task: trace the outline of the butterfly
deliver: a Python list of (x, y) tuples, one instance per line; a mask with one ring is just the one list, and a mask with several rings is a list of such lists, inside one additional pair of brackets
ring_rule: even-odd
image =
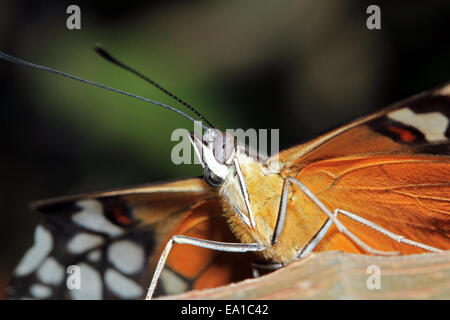
[[(194, 289), (212, 288), (250, 277), (254, 268), (276, 269), (313, 252), (332, 250), (366, 254), (409, 254), (450, 249), (450, 84), (446, 84), (351, 122), (307, 142), (285, 150), (269, 158), (262, 157), (246, 146), (237, 144), (233, 136), (209, 126), (201, 137), (192, 133), (189, 138), (203, 168), (203, 176), (34, 202), (31, 208), (44, 214), (42, 222), (36, 229), (34, 244), (24, 255), (13, 274), (8, 293), (10, 298), (64, 299), (133, 299), (178, 293)], [(78, 288), (71, 287), (74, 274), (66, 274), (75, 267), (81, 278)], [(251, 264), (255, 258), (261, 262)]]

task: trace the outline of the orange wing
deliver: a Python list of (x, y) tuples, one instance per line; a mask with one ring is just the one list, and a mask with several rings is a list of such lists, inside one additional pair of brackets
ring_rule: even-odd
[[(352, 212), (404, 237), (442, 249), (450, 249), (450, 157), (434, 157), (376, 156), (372, 157), (334, 159), (317, 162), (303, 169), (296, 178), (301, 181), (329, 208), (333, 210), (337, 208)], [(422, 252), (423, 250), (404, 244), (400, 244), (361, 224), (342, 215), (338, 218), (364, 241), (373, 247), (382, 250), (406, 253)], [(330, 230), (329, 234), (320, 243), (318, 250), (331, 250), (336, 249), (353, 252), (360, 251), (349, 239), (334, 230)], [(318, 213), (312, 204), (309, 212)]]
[[(450, 103), (450, 84), (441, 88), (421, 94), (337, 129), (310, 142), (281, 152), (279, 156), (283, 174), (295, 177), (309, 188), (331, 210), (339, 208), (361, 216), (397, 234), (442, 249), (450, 248)], [(403, 253), (422, 252), (422, 250), (396, 242), (342, 215), (338, 217), (359, 237), (374, 248), (391, 251), (396, 250)], [(332, 228), (316, 250), (341, 250), (355, 252), (361, 252), (348, 238)], [(323, 214), (309, 201), (312, 205), (306, 209), (307, 214)]]
[[(167, 260), (165, 268), (161, 275), (161, 284), (159, 290), (163, 289), (163, 295), (179, 293), (193, 289), (199, 289), (212, 288), (251, 277), (251, 255), (221, 252), (189, 245), (175, 245), (172, 250)], [(209, 240), (227, 242), (237, 242), (228, 225), (221, 214), (221, 205), (219, 199), (213, 199), (198, 203), (186, 212), (176, 227), (166, 238), (164, 245), (172, 235), (182, 235)], [(160, 246), (158, 257), (165, 247)]]
[[(45, 214), (42, 222), (36, 229), (34, 246), (25, 253), (10, 282), (8, 293), (9, 298), (86, 299), (94, 299), (139, 298), (145, 295), (159, 252), (171, 235), (182, 234), (223, 241), (233, 241), (234, 239), (221, 216), (221, 209), (216, 192), (200, 178), (169, 182), (81, 195), (37, 202), (32, 207)], [(192, 288), (204, 288), (218, 285), (247, 276), (246, 271), (250, 272), (250, 264), (247, 269), (241, 264), (234, 264), (233, 260), (237, 255), (225, 254), (184, 245), (175, 246), (160, 282), (159, 294), (175, 293)], [(79, 267), (81, 278), (81, 289), (69, 289), (65, 282), (71, 276), (65, 272), (71, 264)], [(240, 265), (242, 272), (236, 272), (235, 267)]]
[(437, 89), (431, 90), (397, 103), (378, 112), (358, 119), (320, 136), (308, 142), (280, 152), (277, 156), (283, 166), (286, 173), (297, 172), (311, 163), (327, 159), (352, 156), (407, 154), (425, 154), (450, 155), (450, 146), (449, 142), (450, 130), (448, 123), (450, 116), (450, 83)]

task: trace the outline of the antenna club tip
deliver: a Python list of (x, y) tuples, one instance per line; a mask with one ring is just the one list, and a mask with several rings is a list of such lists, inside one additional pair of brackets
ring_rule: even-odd
[(103, 48), (100, 44), (96, 44), (94, 48), (95, 52), (105, 59), (109, 61), (115, 63), (119, 63), (104, 49)]
[(104, 51), (104, 50), (101, 44), (99, 43), (95, 43), (94, 48), (94, 50), (98, 52), (100, 51)]

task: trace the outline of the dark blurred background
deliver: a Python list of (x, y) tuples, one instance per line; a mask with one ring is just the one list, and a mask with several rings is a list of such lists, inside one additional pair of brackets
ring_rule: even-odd
[[(178, 104), (141, 80), (101, 59), (92, 50), (95, 43), (100, 43), (115, 55), (157, 81), (198, 108), (218, 128), (280, 128), (280, 148), (286, 148), (340, 123), (450, 80), (449, 1), (400, 1), (380, 2), (356, 1), (265, 1), (257, 0), (235, 1), (167, 1), (32, 1), (0, 0), (0, 50), (27, 60), (60, 69), (94, 81), (129, 91), (172, 105)], [(200, 166), (187, 165), (175, 166), (170, 160), (171, 148), (177, 143), (169, 141), (171, 132), (178, 127), (193, 128), (189, 121), (165, 110), (47, 73), (0, 61), (0, 219), (0, 289), (6, 282), (9, 274), (32, 241), (34, 227), (40, 216), (28, 210), (29, 201), (56, 196), (202, 174)], [(71, 3), (81, 7), (82, 30), (68, 30), (66, 9)], [(381, 30), (368, 30), (366, 9), (371, 3), (381, 6)]]

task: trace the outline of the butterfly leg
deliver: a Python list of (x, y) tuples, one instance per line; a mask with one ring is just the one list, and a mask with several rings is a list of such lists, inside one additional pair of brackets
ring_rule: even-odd
[[(319, 230), (308, 242), (299, 252), (296, 259), (299, 259), (304, 257), (310, 254), (326, 234), (331, 226), (333, 222), (329, 217), (325, 222)], [(334, 210), (333, 215), (336, 219), (337, 218), (338, 210)]]
[(264, 263), (252, 262), (252, 274), (255, 279), (261, 275), (259, 271), (260, 270), (267, 270), (271, 271), (279, 269), (283, 267), (284, 265), (285, 264), (277, 263)]
[[(317, 245), (325, 235), (331, 226), (333, 221), (329, 217), (325, 222), (319, 230), (299, 252), (296, 258), (296, 260), (304, 257), (308, 255)], [(265, 264), (254, 262), (252, 262), (252, 269), (253, 277), (256, 278), (260, 276), (259, 270), (276, 270), (281, 268), (285, 265), (280, 263)], [(338, 209), (333, 212), (333, 214), (336, 218), (340, 209)]]
[(411, 240), (403, 237), (403, 236), (395, 234), (368, 220), (348, 211), (340, 209), (336, 209), (335, 212), (339, 212), (344, 215), (372, 229), (377, 231), (390, 238), (399, 242), (399, 243), (403, 243), (420, 248), (424, 249), (431, 252), (439, 252), (443, 251), (428, 245)]
[[(337, 218), (306, 186), (296, 179), (288, 176), (284, 181), (281, 197), (279, 211), (275, 228), (272, 239), (272, 245), (276, 244), (279, 237), (283, 229), (286, 215), (288, 196), (289, 188), (292, 183), (298, 186), (303, 193), (318, 207), (324, 212), (331, 221), (330, 224), (334, 223), (339, 232), (343, 233), (359, 246), (362, 249), (366, 252), (378, 255), (391, 255), (398, 254), (395, 252), (389, 252), (377, 250), (371, 247), (362, 241), (342, 224)], [(314, 247), (317, 246), (318, 240), (310, 245)], [(325, 235), (325, 234), (329, 227), (329, 225), (319, 240)], [(327, 225), (328, 221), (324, 224)], [(310, 251), (313, 249), (307, 249)]]
[[(325, 235), (331, 226), (333, 221), (329, 217), (325, 222), (319, 230), (299, 252), (296, 258), (296, 260), (304, 257), (308, 255), (317, 245)], [(265, 264), (254, 262), (252, 262), (252, 267), (253, 277), (256, 278), (260, 276), (259, 270), (276, 270), (281, 268), (285, 265), (280, 263)], [(332, 213), (336, 218), (339, 211), (338, 209)]]
[[(441, 250), (403, 237), (403, 236), (395, 234), (370, 221), (355, 214), (341, 209), (335, 209), (333, 214), (336, 218), (339, 212), (340, 213), (360, 223), (381, 233), (386, 236), (391, 238), (401, 243), (403, 243), (418, 247), (427, 250), (431, 252), (439, 252), (443, 250)], [(310, 253), (317, 245), (325, 235), (332, 224), (332, 220), (328, 218), (316, 234), (299, 252), (297, 259), (304, 257)]]
[(248, 244), (242, 243), (230, 243), (207, 240), (189, 237), (181, 235), (174, 235), (168, 242), (165, 247), (156, 267), (150, 286), (147, 293), (146, 299), (149, 300), (152, 298), (155, 289), (159, 278), (171, 249), (172, 249), (174, 243), (179, 244), (186, 244), (193, 245), (199, 247), (206, 248), (218, 251), (235, 252), (239, 253), (255, 251), (262, 251), (265, 249), (264, 245), (255, 243)]

